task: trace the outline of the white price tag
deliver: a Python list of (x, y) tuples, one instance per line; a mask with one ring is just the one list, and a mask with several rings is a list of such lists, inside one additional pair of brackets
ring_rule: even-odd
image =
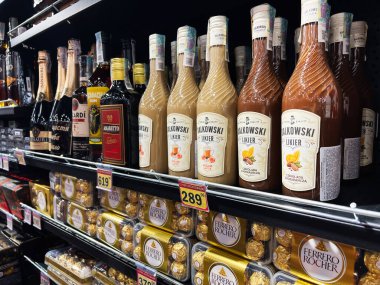
[(40, 285), (50, 285), (50, 280), (48, 276), (47, 276), (42, 272), (40, 272)]
[(26, 208), (24, 210), (24, 222), (30, 225), (31, 225), (31, 219), (32, 221), (31, 214), (31, 210)]
[(9, 157), (7, 156), (3, 156), (2, 161), (2, 169), (8, 171), (9, 171)]
[(156, 285), (157, 283), (156, 271), (146, 266), (137, 264), (137, 285)]
[(35, 212), (33, 212), (33, 226), (38, 229), (41, 230), (41, 218), (39, 214)]
[(20, 150), (15, 150), (14, 154), (20, 165), (26, 165), (25, 159), (25, 155), (24, 151)]
[(13, 230), (13, 220), (12, 216), (8, 215), (7, 216), (7, 228), (10, 228), (8, 229)]

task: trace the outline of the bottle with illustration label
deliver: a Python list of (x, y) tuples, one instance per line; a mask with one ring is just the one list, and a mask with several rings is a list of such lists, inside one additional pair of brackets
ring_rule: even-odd
[(72, 129), (73, 149), (72, 154), (73, 158), (85, 160), (89, 160), (89, 111), (87, 101), (87, 85), (89, 76), (92, 72), (93, 60), (91, 56), (85, 55), (79, 56), (80, 78), (80, 87), (74, 91), (73, 95), (72, 104)]
[(235, 61), (236, 81), (236, 85), (235, 83), (236, 89), (238, 94), (240, 94), (241, 89), (242, 89), (247, 78), (251, 67), (251, 60), (252, 56), (250, 55), (252, 54), (250, 48), (246, 46), (239, 46), (234, 48), (235, 56)]
[(352, 23), (350, 40), (351, 54), (351, 60), (353, 76), (358, 90), (359, 90), (362, 109), (361, 130), (361, 143), (360, 166), (361, 173), (365, 174), (373, 170), (374, 163), (373, 159), (374, 151), (373, 152), (376, 124), (376, 119), (374, 91), (373, 90), (370, 82), (366, 73), (366, 43), (368, 26), (366, 22), (362, 21), (356, 21)]
[(209, 65), (207, 61), (206, 60), (206, 52), (207, 38), (207, 34), (205, 35), (199, 36), (198, 39), (199, 52), (198, 57), (200, 68), (201, 76), (200, 81), (198, 86), (201, 91), (207, 78), (208, 72), (209, 70), (208, 65)]
[(301, 36), (302, 48), (296, 67), (284, 91), (282, 105), (281, 128), (282, 164), (282, 192), (286, 195), (322, 201), (329, 201), (338, 197), (340, 190), (341, 164), (341, 149), (343, 106), (342, 93), (338, 83), (328, 64), (325, 49), (326, 20), (326, 2), (318, 0), (303, 0), (301, 10)]
[(110, 90), (101, 97), (100, 105), (102, 144), (103, 162), (117, 165), (126, 166), (130, 168), (138, 168), (139, 151), (138, 126), (138, 111), (140, 96), (136, 91), (128, 89), (125, 84), (125, 79), (127, 76), (129, 82), (129, 75), (125, 76), (126, 70), (125, 58), (113, 58), (111, 61), (111, 74), (112, 84)]
[(273, 64), (275, 73), (280, 81), (283, 88), (285, 88), (288, 78), (286, 62), (287, 58), (286, 51), (286, 42), (287, 36), (288, 20), (280, 17), (276, 17), (274, 21), (273, 38)]
[(178, 77), (178, 73), (177, 54), (177, 41), (172, 41), (171, 44), (171, 67), (172, 65), (171, 72), (171, 85), (170, 90), (174, 90), (173, 89), (176, 83)]
[(349, 59), (350, 47), (350, 32), (353, 15), (350, 13), (340, 13), (332, 16), (330, 23), (330, 33), (329, 40), (330, 46), (329, 50), (330, 58), (330, 66), (342, 90), (343, 98), (343, 149), (342, 172), (343, 181), (353, 180), (359, 178), (360, 158), (360, 149), (361, 121), (362, 111), (359, 92), (356, 87), (354, 78), (353, 78)]
[(296, 28), (294, 34), (294, 41), (295, 57), (295, 65), (297, 64), (301, 48), (301, 42), (299, 41), (300, 39), (300, 34), (301, 28)]
[(102, 146), (101, 133), (100, 110), (100, 98), (109, 90), (109, 86), (111, 85), (109, 60), (108, 55), (108, 43), (109, 39), (107, 34), (102, 31), (95, 33), (96, 41), (96, 55), (97, 67), (89, 79), (87, 90), (87, 101), (89, 112), (89, 134), (90, 156), (90, 161), (99, 161), (101, 157)]
[(133, 67), (133, 80), (134, 90), (140, 94), (141, 95), (145, 92), (146, 88), (146, 80), (145, 69), (145, 65), (141, 63), (135, 63)]
[(50, 78), (51, 65), (50, 56), (47, 51), (39, 51), (38, 55), (39, 83), (36, 100), (32, 114), (30, 128), (30, 150), (44, 152), (49, 153), (49, 116), (51, 112), (52, 106), (52, 90)]
[(246, 82), (240, 94), (238, 101), (238, 113), (237, 122), (238, 146), (239, 185), (245, 188), (265, 191), (278, 192), (281, 185), (279, 180), (281, 167), (280, 144), (281, 104), (283, 89), (274, 71), (272, 60), (272, 46), (273, 26), (275, 13), (275, 9), (268, 4), (262, 4), (251, 9), (252, 37), (253, 60), (252, 67)]
[(167, 129), (168, 151), (168, 162), (169, 174), (172, 175), (192, 178), (196, 177), (195, 168), (196, 123), (196, 105), (199, 92), (195, 77), (194, 68), (195, 54), (196, 32), (194, 28), (187, 26), (178, 28), (177, 35), (178, 78), (175, 86), (169, 97), (167, 109)]
[(237, 152), (236, 131), (237, 92), (231, 80), (228, 69), (228, 19), (224, 16), (216, 16), (210, 18), (208, 22), (207, 47), (206, 54), (210, 61), (210, 70), (204, 86), (199, 95), (197, 105), (197, 142), (198, 178), (202, 180), (230, 185), (236, 185), (237, 165), (236, 156)]
[(147, 87), (141, 99), (139, 107), (139, 163), (140, 169), (163, 173), (167, 173), (168, 169), (167, 152), (167, 103), (169, 95), (169, 91), (165, 74), (165, 35), (154, 34), (149, 36), (150, 75)]
[(52, 130), (51, 139), (51, 154), (58, 155), (70, 156), (72, 151), (72, 95), (79, 85), (79, 65), (78, 60), (81, 50), (80, 41), (75, 39), (70, 39), (68, 43), (67, 70), (66, 79), (63, 90), (59, 99), (58, 99), (56, 108), (51, 115), (51, 126)]

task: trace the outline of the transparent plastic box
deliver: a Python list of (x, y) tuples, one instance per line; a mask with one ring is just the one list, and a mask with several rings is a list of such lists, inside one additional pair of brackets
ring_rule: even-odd
[(95, 237), (96, 235), (96, 227), (97, 219), (99, 212), (98, 208), (86, 208), (72, 202), (68, 202), (67, 207), (67, 216), (66, 220), (68, 224), (77, 229), (90, 236)]
[(134, 226), (134, 246), (133, 257), (137, 260), (180, 281), (187, 281), (190, 276), (190, 256), (192, 243), (188, 238), (177, 235), (139, 223)]
[(137, 285), (137, 281), (135, 279), (128, 276), (113, 268), (102, 262), (98, 262), (93, 268), (92, 270), (92, 274), (94, 278), (93, 284), (104, 285), (112, 284), (113, 285)]
[(106, 209), (127, 217), (132, 219), (137, 218), (139, 209), (139, 203), (138, 201), (139, 197), (139, 193), (135, 191), (129, 189), (118, 187), (114, 187), (113, 191), (99, 190), (99, 194), (100, 206)]
[(58, 221), (59, 221), (65, 224), (66, 223), (67, 215), (67, 203), (69, 202), (57, 195), (54, 195), (53, 200), (53, 218)]
[(272, 285), (313, 285), (313, 283), (310, 283), (302, 280), (289, 273), (282, 271), (278, 271), (274, 276), (274, 284)]
[(49, 178), (50, 188), (56, 195), (60, 195), (61, 189), (61, 173), (57, 172), (50, 171), (49, 174)]
[(53, 191), (51, 191), (49, 186), (45, 185), (37, 184), (38, 183), (29, 182), (30, 193), (31, 199), (31, 203), (34, 208), (48, 216), (53, 217), (53, 195), (54, 197)]
[(91, 207), (96, 206), (97, 202), (94, 189), (92, 182), (83, 179), (79, 179), (75, 177), (63, 174), (61, 176), (61, 186), (60, 188), (62, 197), (70, 201), (72, 201), (84, 207)]

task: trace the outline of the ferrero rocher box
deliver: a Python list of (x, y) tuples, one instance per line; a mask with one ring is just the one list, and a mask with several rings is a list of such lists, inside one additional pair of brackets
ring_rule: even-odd
[(191, 242), (188, 238), (183, 237), (139, 223), (135, 225), (134, 232), (134, 244), (133, 257), (138, 260), (157, 270), (169, 275), (180, 281), (185, 281), (189, 279), (190, 275), (190, 264)]
[(100, 204), (103, 208), (132, 219), (137, 218), (139, 207), (138, 200), (139, 196), (138, 192), (129, 189), (118, 187), (113, 187), (112, 191), (100, 190), (99, 191)]
[(263, 264), (269, 264), (271, 261), (271, 256), (273, 236), (273, 229), (265, 224), (251, 221), (222, 213), (211, 211), (209, 213), (200, 211), (197, 212), (196, 227), (196, 235), (199, 240), (210, 243), (211, 244), (253, 261), (261, 262)]
[(276, 228), (275, 232), (276, 244), (273, 254), (273, 263), (277, 268), (291, 273), (300, 278), (319, 285), (330, 284), (349, 285), (357, 283), (357, 275), (355, 271), (355, 266), (359, 260), (360, 252), (356, 247), (312, 236), (284, 229)]
[(176, 234), (188, 237), (193, 235), (194, 231), (194, 227), (195, 211), (182, 205), (181, 203), (145, 194), (140, 194), (139, 197), (140, 208), (138, 217), (141, 223), (142, 222)]
[(133, 249), (133, 230), (135, 224), (134, 220), (128, 219), (119, 215), (112, 213), (102, 212), (104, 213), (99, 214), (97, 221), (97, 238), (106, 243), (117, 249), (122, 251), (128, 255), (132, 257)]
[(92, 270), (92, 274), (95, 280), (100, 282), (94, 284), (115, 285), (120, 285), (124, 284), (129, 285), (135, 285), (138, 283), (135, 279), (128, 276), (102, 262), (98, 262), (93, 268)]
[(31, 198), (31, 202), (34, 208), (35, 208), (39, 211), (51, 217), (53, 217), (53, 209), (54, 211), (53, 204), (53, 194), (49, 187), (50, 186), (38, 184), (37, 183), (29, 182), (30, 194)]
[(215, 284), (238, 285), (242, 284), (253, 285), (271, 285), (273, 277), (273, 269), (265, 265), (259, 265), (259, 264), (245, 259), (238, 256), (202, 242), (199, 242), (193, 246), (192, 253), (192, 284), (196, 285), (201, 284)]
[(84, 207), (92, 207), (96, 205), (95, 193), (93, 187), (92, 183), (86, 180), (76, 178), (72, 176), (61, 174), (61, 188), (60, 186), (61, 195), (63, 198), (76, 203)]
[(368, 271), (362, 276), (360, 280), (359, 285), (369, 285), (380, 284), (380, 252), (366, 251), (364, 255), (364, 262), (365, 266)]
[(86, 208), (70, 201), (67, 205), (67, 223), (73, 227), (93, 237), (96, 236), (96, 227), (98, 212), (99, 212), (97, 208)]
[(310, 283), (306, 281), (302, 280), (295, 276), (283, 271), (279, 271), (274, 275), (273, 280), (274, 278), (274, 285), (312, 285), (315, 283)]

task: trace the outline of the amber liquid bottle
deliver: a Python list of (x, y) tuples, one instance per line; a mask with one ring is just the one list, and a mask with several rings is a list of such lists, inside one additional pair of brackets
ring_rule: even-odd
[(367, 75), (365, 66), (366, 62), (366, 53), (367, 23), (363, 21), (357, 21), (352, 23), (351, 34), (351, 59), (353, 76), (358, 90), (359, 90), (362, 109), (361, 130), (361, 143), (360, 166), (360, 170), (361, 174), (366, 174), (373, 171), (374, 163), (374, 150), (373, 152), (375, 134), (376, 118), (374, 95), (372, 87)]
[(146, 80), (145, 69), (145, 65), (141, 63), (135, 63), (133, 67), (133, 80), (134, 90), (140, 94), (141, 95), (145, 92), (146, 88)]
[(32, 114), (31, 118), (30, 131), (30, 150), (35, 151), (44, 152), (49, 153), (49, 118), (52, 108), (53, 103), (52, 100), (52, 90), (50, 78), (50, 71), (51, 65), (49, 52), (45, 51), (39, 51), (38, 54), (39, 83), (36, 100)]
[(283, 88), (285, 88), (288, 78), (286, 62), (287, 57), (286, 52), (286, 44), (287, 34), (288, 22), (286, 18), (276, 17), (274, 21), (273, 38), (273, 62), (274, 70)]
[(230, 185), (235, 185), (237, 176), (237, 157), (236, 128), (237, 92), (230, 78), (228, 67), (228, 51), (227, 18), (223, 16), (210, 17), (208, 24), (208, 53), (210, 61), (210, 70), (204, 86), (199, 95), (197, 105), (197, 149), (198, 171), (198, 178), (202, 180)]
[(342, 122), (343, 112), (342, 92), (328, 64), (325, 49), (325, 39), (317, 36), (327, 34), (323, 29), (324, 25), (319, 25), (319, 21), (326, 21), (324, 13), (326, 3), (316, 0), (302, 1), (302, 14), (301, 18), (302, 28), (302, 44), (300, 56), (296, 67), (286, 87), (283, 95), (281, 124), (282, 132), (282, 186), (283, 194), (298, 197), (322, 201), (329, 201), (338, 197), (340, 190), (341, 154)]
[(281, 167), (280, 144), (281, 104), (283, 89), (274, 71), (272, 60), (272, 47), (273, 25), (275, 12), (274, 8), (267, 4), (262, 4), (251, 9), (252, 25), (252, 36), (253, 62), (250, 73), (238, 99), (238, 120), (237, 118), (238, 145), (239, 185), (245, 188), (265, 191), (278, 192), (281, 185), (279, 180)]
[(331, 68), (342, 90), (343, 98), (343, 157), (342, 164), (343, 176), (343, 181), (350, 181), (359, 178), (360, 158), (360, 149), (361, 121), (362, 111), (359, 92), (356, 87), (354, 78), (353, 78), (349, 59), (350, 47), (350, 29), (353, 15), (350, 13), (340, 13), (332, 16), (330, 23), (330, 46), (329, 51)]
[(194, 66), (195, 54), (196, 32), (194, 28), (187, 26), (179, 28), (177, 32), (177, 50), (179, 74), (176, 84), (170, 95), (167, 108), (167, 128), (168, 150), (168, 162), (169, 174), (172, 175), (192, 178), (196, 178), (195, 167), (195, 151), (196, 129), (196, 105), (199, 92), (195, 77)]
[(198, 56), (201, 74), (201, 78), (198, 86), (201, 91), (206, 81), (209, 70), (209, 65), (207, 61), (206, 60), (206, 51), (207, 39), (207, 35), (203, 35), (199, 37), (198, 38), (199, 54)]
[(301, 48), (301, 43), (299, 41), (301, 28), (297, 28), (294, 33), (294, 41), (295, 57), (295, 65), (297, 65), (298, 60)]
[(249, 71), (251, 66), (251, 61), (247, 59), (249, 58), (250, 60), (251, 56), (251, 51), (249, 47), (243, 46), (237, 46), (239, 47), (235, 47), (234, 51), (235, 55), (235, 62), (236, 80), (236, 84), (235, 84), (238, 95), (239, 94), (244, 85), (245, 82), (248, 76)]
[(149, 82), (140, 102), (139, 109), (139, 163), (140, 169), (149, 171), (151, 170), (162, 173), (167, 173), (168, 169), (167, 152), (167, 103), (169, 95), (169, 91), (165, 74), (165, 35), (154, 34), (149, 36), (150, 77)]
[[(6, 100), (8, 97), (7, 93), (6, 76), (6, 62), (5, 55), (1, 54), (0, 55), (0, 101)], [(0, 103), (0, 107), (1, 105), (3, 103)]]
[(173, 89), (176, 83), (178, 77), (178, 73), (177, 54), (177, 41), (172, 41), (171, 44), (171, 81), (170, 90), (174, 90)]

